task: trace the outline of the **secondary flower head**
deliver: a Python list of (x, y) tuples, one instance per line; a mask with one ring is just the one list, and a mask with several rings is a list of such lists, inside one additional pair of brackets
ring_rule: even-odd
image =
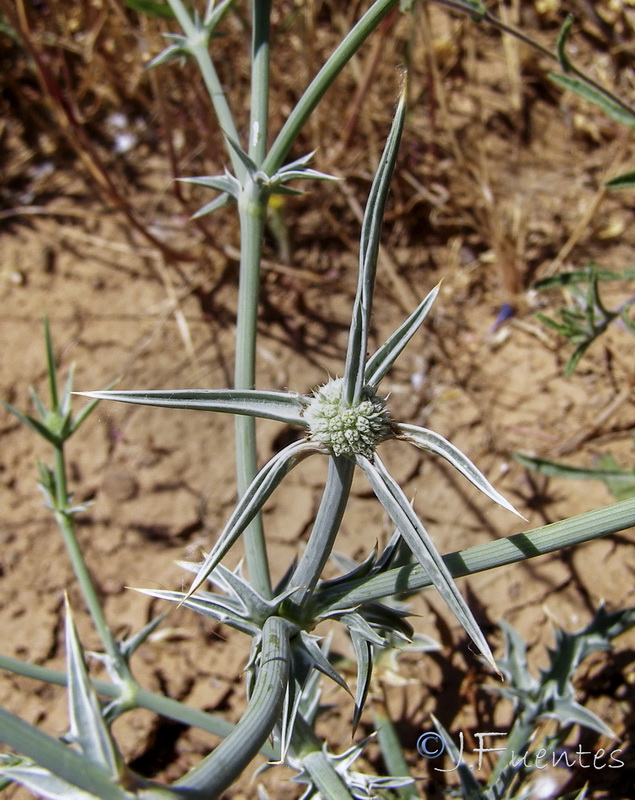
[(392, 433), (392, 422), (383, 399), (377, 396), (371, 388), (364, 388), (360, 402), (352, 406), (343, 402), (343, 379), (334, 379), (314, 392), (313, 397), (303, 415), (309, 427), (309, 435), (311, 439), (330, 448), (334, 455), (362, 455), (371, 460), (377, 445)]

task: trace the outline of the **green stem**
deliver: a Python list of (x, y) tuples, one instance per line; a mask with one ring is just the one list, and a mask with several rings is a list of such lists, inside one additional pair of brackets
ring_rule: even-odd
[[(255, 374), (258, 303), (260, 291), (260, 266), (268, 193), (265, 188), (243, 174), (241, 181), (244, 187), (238, 202), (241, 237), (241, 246), (234, 383), (235, 389), (253, 389), (255, 385)], [(271, 0), (253, 0), (252, 82), (249, 145), (249, 156), (259, 165), (264, 158), (267, 146), (269, 77), (269, 43)], [(245, 532), (245, 543), (248, 572), (253, 585), (265, 598), (272, 595), (269, 567), (261, 515), (257, 514)], [(237, 416), (235, 421), (237, 484), (239, 497), (243, 496), (257, 473), (256, 430), (254, 418)]]
[(303, 759), (302, 763), (304, 768), (311, 777), (313, 784), (319, 791), (319, 796), (325, 798), (325, 800), (353, 800), (353, 796), (345, 785), (341, 778), (332, 766), (325, 755), (322, 751), (315, 751), (310, 753)]
[(249, 134), (249, 155), (258, 166), (263, 163), (266, 153), (268, 126), (269, 103), (270, 53), (270, 17), (272, 0), (254, 0), (252, 4), (253, 8), (252, 76), (251, 81), (251, 106)]
[[(635, 525), (635, 497), (615, 504), (526, 532), (472, 547), (443, 556), (443, 560), (454, 578), (466, 576), (549, 553), (624, 530)], [(412, 565), (388, 571), (371, 579), (360, 579), (341, 586), (335, 586), (317, 593), (309, 611), (315, 617), (327, 610), (344, 609), (366, 602), (397, 594), (413, 592), (432, 585), (430, 578), (421, 567)]]
[[(267, 199), (266, 189), (249, 180), (238, 201), (241, 242), (238, 307), (237, 316), (234, 385), (235, 389), (253, 389), (255, 384), (255, 366), (258, 305), (260, 286), (260, 263)], [(245, 544), (248, 573), (254, 588), (265, 597), (271, 597), (271, 583), (261, 515), (257, 514), (245, 531)], [(236, 416), (235, 423), (237, 482), (239, 498), (243, 496), (257, 473), (255, 418), (247, 416)]]
[(176, 789), (183, 789), (192, 800), (209, 800), (227, 789), (242, 772), (261, 749), (279, 720), (288, 685), (291, 654), (289, 639), (292, 628), (286, 620), (273, 616), (265, 621), (262, 632), (262, 649), (254, 688), (246, 710), (233, 731), (214, 751), (189, 773), (174, 784)]
[(188, 12), (181, 0), (167, 0), (176, 18), (178, 23), (186, 36), (193, 38), (196, 34), (196, 30)]
[[(220, 128), (224, 135), (230, 137), (235, 143), (240, 143), (240, 138), (230, 109), (217, 73), (209, 53), (205, 44), (199, 43), (193, 47), (193, 54), (196, 59), (216, 114)], [(246, 175), (245, 167), (231, 147), (227, 145), (227, 150), (235, 176), (243, 183)]]
[(63, 443), (54, 448), (54, 467), (56, 494), (55, 518), (62, 535), (67, 552), (94, 625), (112, 665), (121, 679), (126, 682), (132, 681), (128, 666), (108, 625), (104, 614), (102, 604), (78, 543), (70, 510), (66, 476), (66, 469)]
[(312, 779), (314, 785), (326, 800), (352, 800), (352, 796), (327, 756), (323, 750), (323, 742), (319, 740), (313, 730), (299, 713), (295, 721), (292, 739), (292, 747), (294, 755)]
[(270, 176), (275, 174), (282, 164), (302, 128), (321, 99), (334, 82), (336, 77), (351, 59), (371, 33), (376, 29), (384, 17), (398, 4), (400, 0), (377, 0), (348, 33), (317, 74), (292, 111), (275, 140), (262, 166), (263, 170)]
[(69, 783), (82, 789), (88, 796), (110, 800), (124, 800), (128, 795), (119, 787), (113, 783), (112, 778), (105, 769), (93, 763), (82, 755), (60, 741), (40, 731), (28, 723), (0, 707), (0, 730), (3, 743)]
[(326, 483), (322, 498), (307, 545), (293, 577), (293, 581), (300, 589), (289, 602), (289, 606), (298, 610), (312, 594), (331, 552), (349, 497), (355, 465), (351, 459), (342, 456), (338, 457), (330, 457)]
[[(221, 129), (223, 133), (233, 139), (238, 144), (240, 140), (233, 117), (208, 49), (207, 38), (203, 33), (198, 31), (190, 15), (181, 0), (167, 0), (183, 32), (188, 39), (192, 55), (196, 60), (209, 95)], [(245, 170), (244, 166), (231, 147), (226, 146), (235, 176), (242, 182), (245, 177)]]
[[(151, 692), (138, 686), (132, 690), (132, 703), (130, 699), (130, 690), (104, 680), (91, 680), (96, 692), (102, 696), (116, 701), (125, 694), (127, 705), (145, 709), (187, 726), (195, 727), (222, 738), (228, 737), (236, 726), (225, 719), (185, 705), (171, 698)], [(68, 685), (68, 677), (66, 673), (32, 664), (0, 654), (0, 668), (21, 676), (55, 685), (64, 687)], [(261, 753), (268, 758), (274, 759), (278, 758), (278, 751), (265, 742), (261, 749)]]
[[(404, 750), (384, 699), (377, 699), (373, 703), (373, 722), (386, 770), (386, 774), (395, 777), (412, 777), (404, 755)], [(401, 800), (418, 800), (420, 796), (414, 784), (394, 790)]]
[(518, 713), (505, 743), (505, 751), (497, 761), (488, 782), (489, 785), (494, 785), (513, 758), (523, 764), (523, 756), (527, 751), (534, 738), (539, 718), (539, 713), (531, 713), (538, 710), (530, 707)]

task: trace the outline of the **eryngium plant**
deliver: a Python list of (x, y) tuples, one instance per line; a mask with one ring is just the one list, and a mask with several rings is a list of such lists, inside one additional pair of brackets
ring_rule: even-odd
[[(301, 700), (313, 670), (319, 670), (344, 687), (346, 683), (333, 667), (311, 632), (322, 619), (334, 616), (348, 628), (359, 655), (355, 723), (361, 714), (372, 669), (374, 648), (392, 646), (395, 634), (406, 642), (412, 632), (402, 610), (374, 600), (346, 610), (320, 609), (310, 603), (324, 566), (330, 556), (349, 495), (354, 469), (360, 468), (408, 548), (493, 669), (497, 669), (488, 644), (428, 532), (403, 491), (385, 467), (377, 451), (380, 444), (389, 439), (399, 439), (441, 456), (492, 500), (512, 512), (517, 513), (467, 457), (440, 434), (424, 428), (395, 421), (377, 386), (426, 318), (439, 289), (433, 289), (412, 314), (370, 358), (366, 358), (381, 227), (405, 116), (405, 101), (402, 93), (379, 167), (372, 185), (362, 226), (358, 279), (343, 376), (332, 380), (309, 395), (251, 389), (222, 390), (107, 391), (87, 393), (93, 398), (185, 409), (208, 410), (277, 420), (304, 429), (306, 438), (294, 442), (273, 457), (254, 477), (204, 563), (186, 567), (197, 574), (188, 593), (144, 589), (147, 594), (177, 602), (216, 620), (221, 621), (253, 637), (250, 667), (256, 684), (263, 664), (262, 657), (272, 620), (278, 620), (276, 634), (287, 639), (291, 665), (280, 663), (280, 680), (287, 686), (283, 705), (269, 710), (282, 718), (270, 718), (261, 731), (264, 740), (275, 726), (283, 757), (290, 753), (292, 763), (316, 746), (307, 735)], [(327, 482), (306, 548), (297, 566), (292, 566), (270, 598), (243, 575), (241, 566), (232, 572), (219, 563), (292, 468), (313, 454), (329, 458)], [(392, 564), (396, 542), (392, 543), (378, 564), (367, 565), (368, 579)], [(228, 776), (227, 767), (211, 754), (208, 773)], [(222, 593), (199, 590), (207, 579)], [(320, 760), (332, 758), (320, 750)]]
[[(392, 596), (433, 584), (492, 666), (490, 648), (452, 578), (533, 556), (628, 527), (635, 519), (635, 501), (442, 557), (399, 486), (385, 468), (376, 450), (387, 439), (401, 439), (443, 457), (496, 503), (515, 511), (461, 452), (435, 432), (396, 421), (378, 390), (381, 380), (423, 322), (438, 292), (434, 288), (417, 309), (368, 360), (366, 356), (382, 218), (404, 119), (402, 96), (368, 202), (361, 235), (359, 278), (343, 375), (308, 395), (254, 390), (255, 346), (260, 260), (266, 211), (271, 195), (296, 193), (288, 184), (297, 179), (331, 179), (309, 167), (310, 154), (284, 164), (298, 133), (340, 71), (399, 0), (374, 0), (312, 80), (268, 150), (269, 25), (272, 0), (252, 1), (252, 82), (248, 145), (244, 147), (209, 51), (217, 28), (235, 0), (206, 0), (204, 13), (190, 12), (182, 0), (167, 0), (183, 32), (169, 35), (170, 45), (154, 64), (190, 57), (197, 62), (226, 141), (231, 170), (216, 176), (191, 177), (186, 180), (219, 193), (198, 215), (234, 201), (240, 222), (241, 246), (234, 388), (220, 391), (101, 392), (92, 396), (150, 405), (208, 410), (236, 414), (238, 506), (203, 564), (183, 565), (195, 576), (189, 592), (147, 592), (223, 621), (251, 637), (247, 708), (239, 724), (229, 729), (207, 715), (141, 690), (128, 669), (128, 658), (158, 622), (153, 621), (129, 641), (117, 641), (108, 629), (72, 533), (72, 509), (64, 478), (62, 444), (77, 426), (70, 413), (70, 383), (59, 404), (52, 380), (53, 417), (36, 401), (40, 419), (20, 417), (55, 447), (55, 470), (41, 471), (42, 485), (67, 540), (78, 578), (102, 641), (112, 682), (89, 682), (83, 652), (67, 613), (67, 675), (0, 656), (0, 665), (21, 674), (69, 686), (69, 734), (62, 743), (0, 708), (0, 738), (25, 758), (8, 756), (1, 772), (47, 798), (214, 798), (228, 787), (258, 751), (296, 767), (307, 797), (367, 798), (386, 788), (402, 788), (408, 779), (365, 775), (351, 769), (361, 745), (337, 756), (316, 736), (312, 728), (319, 708), (319, 672), (346, 686), (313, 630), (322, 619), (338, 620), (349, 631), (358, 662), (354, 725), (365, 704), (375, 654), (411, 638), (406, 608)], [(123, 763), (109, 729), (115, 715), (138, 705), (225, 736), (224, 741), (191, 772), (168, 788), (135, 776)], [(328, 458), (328, 477), (305, 552), (277, 586), (272, 588), (260, 509), (295, 464), (314, 454)], [(323, 567), (333, 548), (356, 468), (360, 468), (396, 526), (396, 534), (381, 555), (374, 552), (339, 579), (319, 582)], [(260, 416), (304, 429), (305, 439), (289, 446), (258, 471), (253, 423)], [(444, 4), (506, 30), (478, 0), (438, 0)], [(246, 570), (225, 568), (221, 561), (240, 535), (245, 534)], [(574, 70), (564, 53), (564, 34), (557, 55), (546, 52), (566, 70)], [(103, 708), (95, 692), (114, 700)]]

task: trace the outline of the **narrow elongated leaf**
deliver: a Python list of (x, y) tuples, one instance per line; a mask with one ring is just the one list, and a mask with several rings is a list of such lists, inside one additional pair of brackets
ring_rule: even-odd
[(71, 433), (74, 433), (84, 422), (95, 409), (99, 403), (99, 400), (94, 400), (84, 406), (80, 412), (75, 416), (71, 422)]
[(66, 643), (69, 698), (70, 735), (80, 748), (84, 757), (96, 765), (103, 767), (114, 779), (119, 775), (123, 766), (118, 750), (103, 719), (100, 704), (93, 686), (89, 679), (84, 661), (83, 651), (74, 626), (68, 600), (66, 600)]
[[(532, 285), (533, 289), (543, 290), (556, 287), (567, 286), (579, 283), (588, 283), (591, 279), (591, 270), (588, 268), (583, 270), (577, 270), (561, 273), (539, 280)], [(635, 270), (626, 270), (618, 272), (610, 270), (596, 269), (595, 276), (599, 282), (612, 281), (622, 281), (635, 279)]]
[(154, 632), (165, 618), (167, 614), (159, 614), (149, 622), (140, 630), (135, 634), (121, 642), (120, 646), (122, 655), (127, 662), (136, 651)]
[(296, 393), (250, 390), (218, 389), (220, 390), (195, 390), (115, 391), (117, 390), (75, 393), (97, 399), (160, 407), (208, 411), (244, 415), (271, 419), (305, 428), (309, 427), (301, 414), (308, 403), (307, 399)]
[(201, 566), (198, 574), (187, 595), (192, 595), (204, 582), (244, 531), (285, 476), (299, 463), (314, 453), (322, 451), (319, 445), (306, 441), (292, 443), (274, 456), (256, 476), (239, 501), (235, 509), (213, 548)]
[(617, 468), (611, 469), (594, 469), (578, 467), (546, 459), (531, 457), (519, 454), (514, 454), (514, 459), (524, 466), (547, 476), (560, 478), (610, 481), (635, 486), (635, 471), (628, 471)]
[(281, 174), (290, 170), (306, 167), (311, 160), (314, 156), (317, 150), (314, 150), (288, 163), (280, 168), (277, 174)]
[[(320, 692), (319, 685), (321, 678), (320, 672), (314, 668), (313, 661), (302, 648), (291, 647), (291, 662), (290, 677), (287, 689), (287, 693), (279, 725), (280, 747), (280, 759), (285, 760), (292, 738), (293, 733), (299, 712), (308, 721), (318, 710)], [(322, 653), (327, 659), (330, 642), (328, 638), (322, 643)]]
[(236, 199), (240, 192), (241, 186), (237, 179), (227, 173), (226, 175), (180, 178), (179, 181), (185, 183), (200, 186), (229, 194)]
[(344, 399), (353, 405), (359, 401), (364, 383), (364, 363), (366, 356), (376, 270), (383, 220), (388, 193), (400, 142), (405, 116), (405, 84), (404, 84), (386, 144), (370, 192), (363, 219), (360, 245), (358, 286), (352, 316), (344, 379)]
[[(38, 796), (51, 800), (95, 800), (96, 795), (84, 791), (56, 776), (47, 770), (34, 764), (23, 764), (17, 766), (2, 768), (0, 774), (24, 786)], [(118, 797), (129, 798), (133, 796), (122, 792)]]
[(30, 392), (31, 398), (35, 406), (41, 421), (44, 423), (48, 415), (48, 411), (45, 406), (43, 402), (33, 387), (30, 387)]
[(360, 563), (343, 554), (332, 552), (331, 559), (342, 571), (349, 570), (349, 572), (335, 578), (321, 581), (320, 588), (322, 589), (326, 586), (333, 586), (342, 584), (355, 579), (363, 578), (371, 572), (377, 559), (377, 550), (375, 549)]
[(314, 667), (335, 682), (350, 694), (350, 691), (344, 679), (334, 668), (318, 644), (318, 637), (301, 630), (299, 636), (295, 638), (292, 646), (296, 649), (304, 653)]
[(184, 40), (182, 44), (172, 44), (167, 47), (147, 64), (145, 68), (147, 70), (163, 65), (177, 59), (184, 61), (186, 56), (189, 56), (189, 54), (186, 37), (179, 37)]
[(527, 666), (527, 647), (526, 643), (514, 628), (502, 619), (499, 623), (504, 635), (505, 645), (505, 656), (497, 662), (512, 686), (524, 692), (531, 692), (536, 690), (539, 682), (533, 676)]
[(285, 170), (277, 174), (272, 180), (272, 182), (285, 183), (291, 180), (300, 179), (312, 179), (317, 180), (336, 181), (340, 179), (338, 177), (306, 167), (301, 169), (293, 169)]
[(556, 45), (556, 53), (561, 66), (564, 72), (568, 72), (571, 68), (571, 63), (566, 53), (566, 44), (574, 23), (575, 19), (572, 14), (568, 14), (561, 28)]
[(372, 646), (367, 638), (354, 630), (350, 630), (351, 639), (355, 652), (357, 664), (357, 676), (355, 696), (355, 704), (352, 729), (354, 734), (359, 723), (367, 698), (372, 676), (373, 660), (373, 653)]
[(294, 178), (304, 178), (311, 177), (320, 180), (340, 180), (336, 177), (308, 167), (308, 164), (316, 152), (312, 152), (293, 161), (282, 167), (273, 180), (285, 182)]
[(434, 453), (441, 456), (447, 461), (484, 494), (499, 505), (523, 519), (525, 519), (489, 482), (473, 463), (461, 451), (442, 436), (428, 429), (406, 424), (400, 424), (396, 426), (398, 437), (420, 448)]
[(635, 114), (620, 105), (600, 91), (581, 80), (576, 78), (554, 73), (550, 73), (549, 78), (555, 83), (566, 89), (571, 91), (586, 100), (598, 106), (610, 117), (616, 121), (635, 129)]
[(64, 386), (59, 404), (59, 408), (58, 410), (61, 417), (70, 417), (71, 411), (72, 390), (74, 379), (74, 366), (71, 364)]
[(440, 284), (431, 290), (413, 313), (388, 339), (367, 362), (364, 373), (364, 382), (375, 390), (381, 380), (393, 365), (398, 357), (417, 331), (427, 316), (438, 293)]
[(175, 14), (170, 7), (164, 2), (157, 2), (157, 0), (125, 0), (126, 6), (131, 9), (140, 13), (156, 18), (173, 19)]
[(51, 406), (51, 410), (55, 412), (59, 409), (57, 374), (57, 369), (48, 317), (44, 316), (44, 328), (47, 368), (47, 373), (49, 388)]
[(386, 639), (384, 646), (390, 645), (394, 647), (396, 641), (401, 640), (404, 644), (410, 642), (414, 632), (412, 626), (405, 617), (410, 615), (409, 609), (400, 611), (385, 604), (374, 602), (364, 603), (358, 613), (372, 626), (380, 630)]
[(451, 761), (458, 770), (459, 777), (462, 787), (464, 798), (470, 798), (470, 800), (491, 800), (489, 793), (483, 789), (470, 768), (466, 764), (462, 757), (462, 753), (457, 747), (451, 736), (439, 720), (431, 713), (431, 719), (443, 741), (444, 747), (447, 751)]
[(606, 182), (605, 186), (610, 189), (630, 189), (635, 188), (635, 172), (629, 172), (616, 177)]
[[(292, 673), (286, 688), (285, 698), (282, 710), (281, 719), (279, 723), (279, 736), (280, 758), (282, 762), (287, 755), (296, 721), (302, 696), (301, 686), (298, 680), (297, 675), (298, 671), (302, 669), (298, 663), (298, 658), (292, 658)], [(308, 673), (314, 670), (308, 669)], [(306, 674), (306, 663), (304, 671)]]
[(390, 646), (387, 640), (378, 634), (359, 613), (353, 612), (342, 615), (339, 620), (342, 624), (346, 626), (352, 636), (353, 633), (365, 639), (370, 643), (383, 648)]
[(228, 569), (219, 564), (215, 569), (211, 577), (214, 582), (218, 582), (218, 578), (221, 574), (229, 594), (239, 599), (247, 611), (249, 618), (258, 624), (262, 624), (277, 608), (284, 599), (295, 592), (295, 587), (269, 601), (257, 592), (243, 575), (240, 566), (234, 571)]
[(49, 430), (46, 425), (33, 417), (25, 414), (14, 407), (10, 404), (3, 401), (0, 401), (5, 408), (21, 422), (56, 447), (59, 443), (59, 437)]
[(385, 705), (381, 702), (373, 704), (373, 722), (377, 732), (377, 741), (379, 745), (383, 762), (389, 775), (398, 779), (413, 781), (410, 785), (400, 787), (394, 795), (401, 800), (421, 800), (421, 796), (418, 791), (410, 774), (410, 770), (406, 761), (404, 749), (392, 718)]
[[(20, 753), (37, 762), (43, 768), (48, 770), (58, 778), (88, 793), (91, 797), (103, 800), (129, 800), (132, 796), (113, 783), (111, 777), (105, 769), (88, 761), (80, 754), (58, 740), (42, 732), (4, 709), (0, 707), (0, 728), (3, 743)], [(9, 774), (12, 767), (0, 767), (0, 775)], [(16, 780), (20, 779), (15, 775)]]
[(208, 2), (203, 25), (208, 32), (212, 32), (217, 28), (219, 24), (230, 10), (235, 3), (235, 0), (222, 0), (218, 4), (214, 2)]
[(192, 220), (197, 219), (203, 216), (226, 206), (230, 204), (234, 199), (229, 193), (221, 193), (216, 199), (205, 205), (192, 215)]
[[(321, 674), (318, 670), (311, 669), (306, 680), (304, 681), (302, 689), (302, 697), (299, 709), (304, 719), (309, 725), (314, 726), (315, 720), (320, 710), (320, 703), (323, 683)], [(322, 640), (321, 647), (326, 658), (330, 650), (332, 636), (328, 635)]]
[(616, 734), (603, 720), (590, 710), (578, 703), (572, 698), (559, 698), (553, 705), (553, 710), (545, 713), (543, 716), (555, 719), (564, 727), (570, 724), (577, 724), (583, 727), (596, 731), (600, 734), (609, 738), (615, 738)]
[(242, 148), (238, 142), (226, 134), (225, 135), (226, 140), (232, 149), (245, 167), (248, 174), (253, 179), (258, 171), (258, 166)]
[(427, 572), (431, 580), (451, 610), (490, 665), (498, 672), (490, 648), (471, 611), (460, 593), (431, 538), (412, 508), (400, 487), (389, 474), (376, 455), (374, 464), (362, 456), (356, 456), (356, 461), (366, 475), (375, 494), (386, 510), (419, 563)]
[(260, 628), (248, 619), (244, 610), (235, 600), (206, 592), (189, 598), (186, 593), (182, 592), (163, 590), (154, 590), (138, 588), (134, 590), (148, 596), (166, 600), (182, 605), (213, 620), (223, 622), (238, 630), (251, 636), (259, 634)]

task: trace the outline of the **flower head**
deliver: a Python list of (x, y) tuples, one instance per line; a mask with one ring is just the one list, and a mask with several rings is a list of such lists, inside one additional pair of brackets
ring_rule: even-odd
[(345, 403), (343, 399), (343, 379), (334, 379), (314, 392), (313, 397), (303, 415), (309, 427), (309, 438), (330, 448), (334, 455), (362, 455), (372, 460), (376, 445), (392, 434), (392, 422), (384, 400), (376, 395), (372, 389), (365, 387), (359, 402), (352, 406)]

